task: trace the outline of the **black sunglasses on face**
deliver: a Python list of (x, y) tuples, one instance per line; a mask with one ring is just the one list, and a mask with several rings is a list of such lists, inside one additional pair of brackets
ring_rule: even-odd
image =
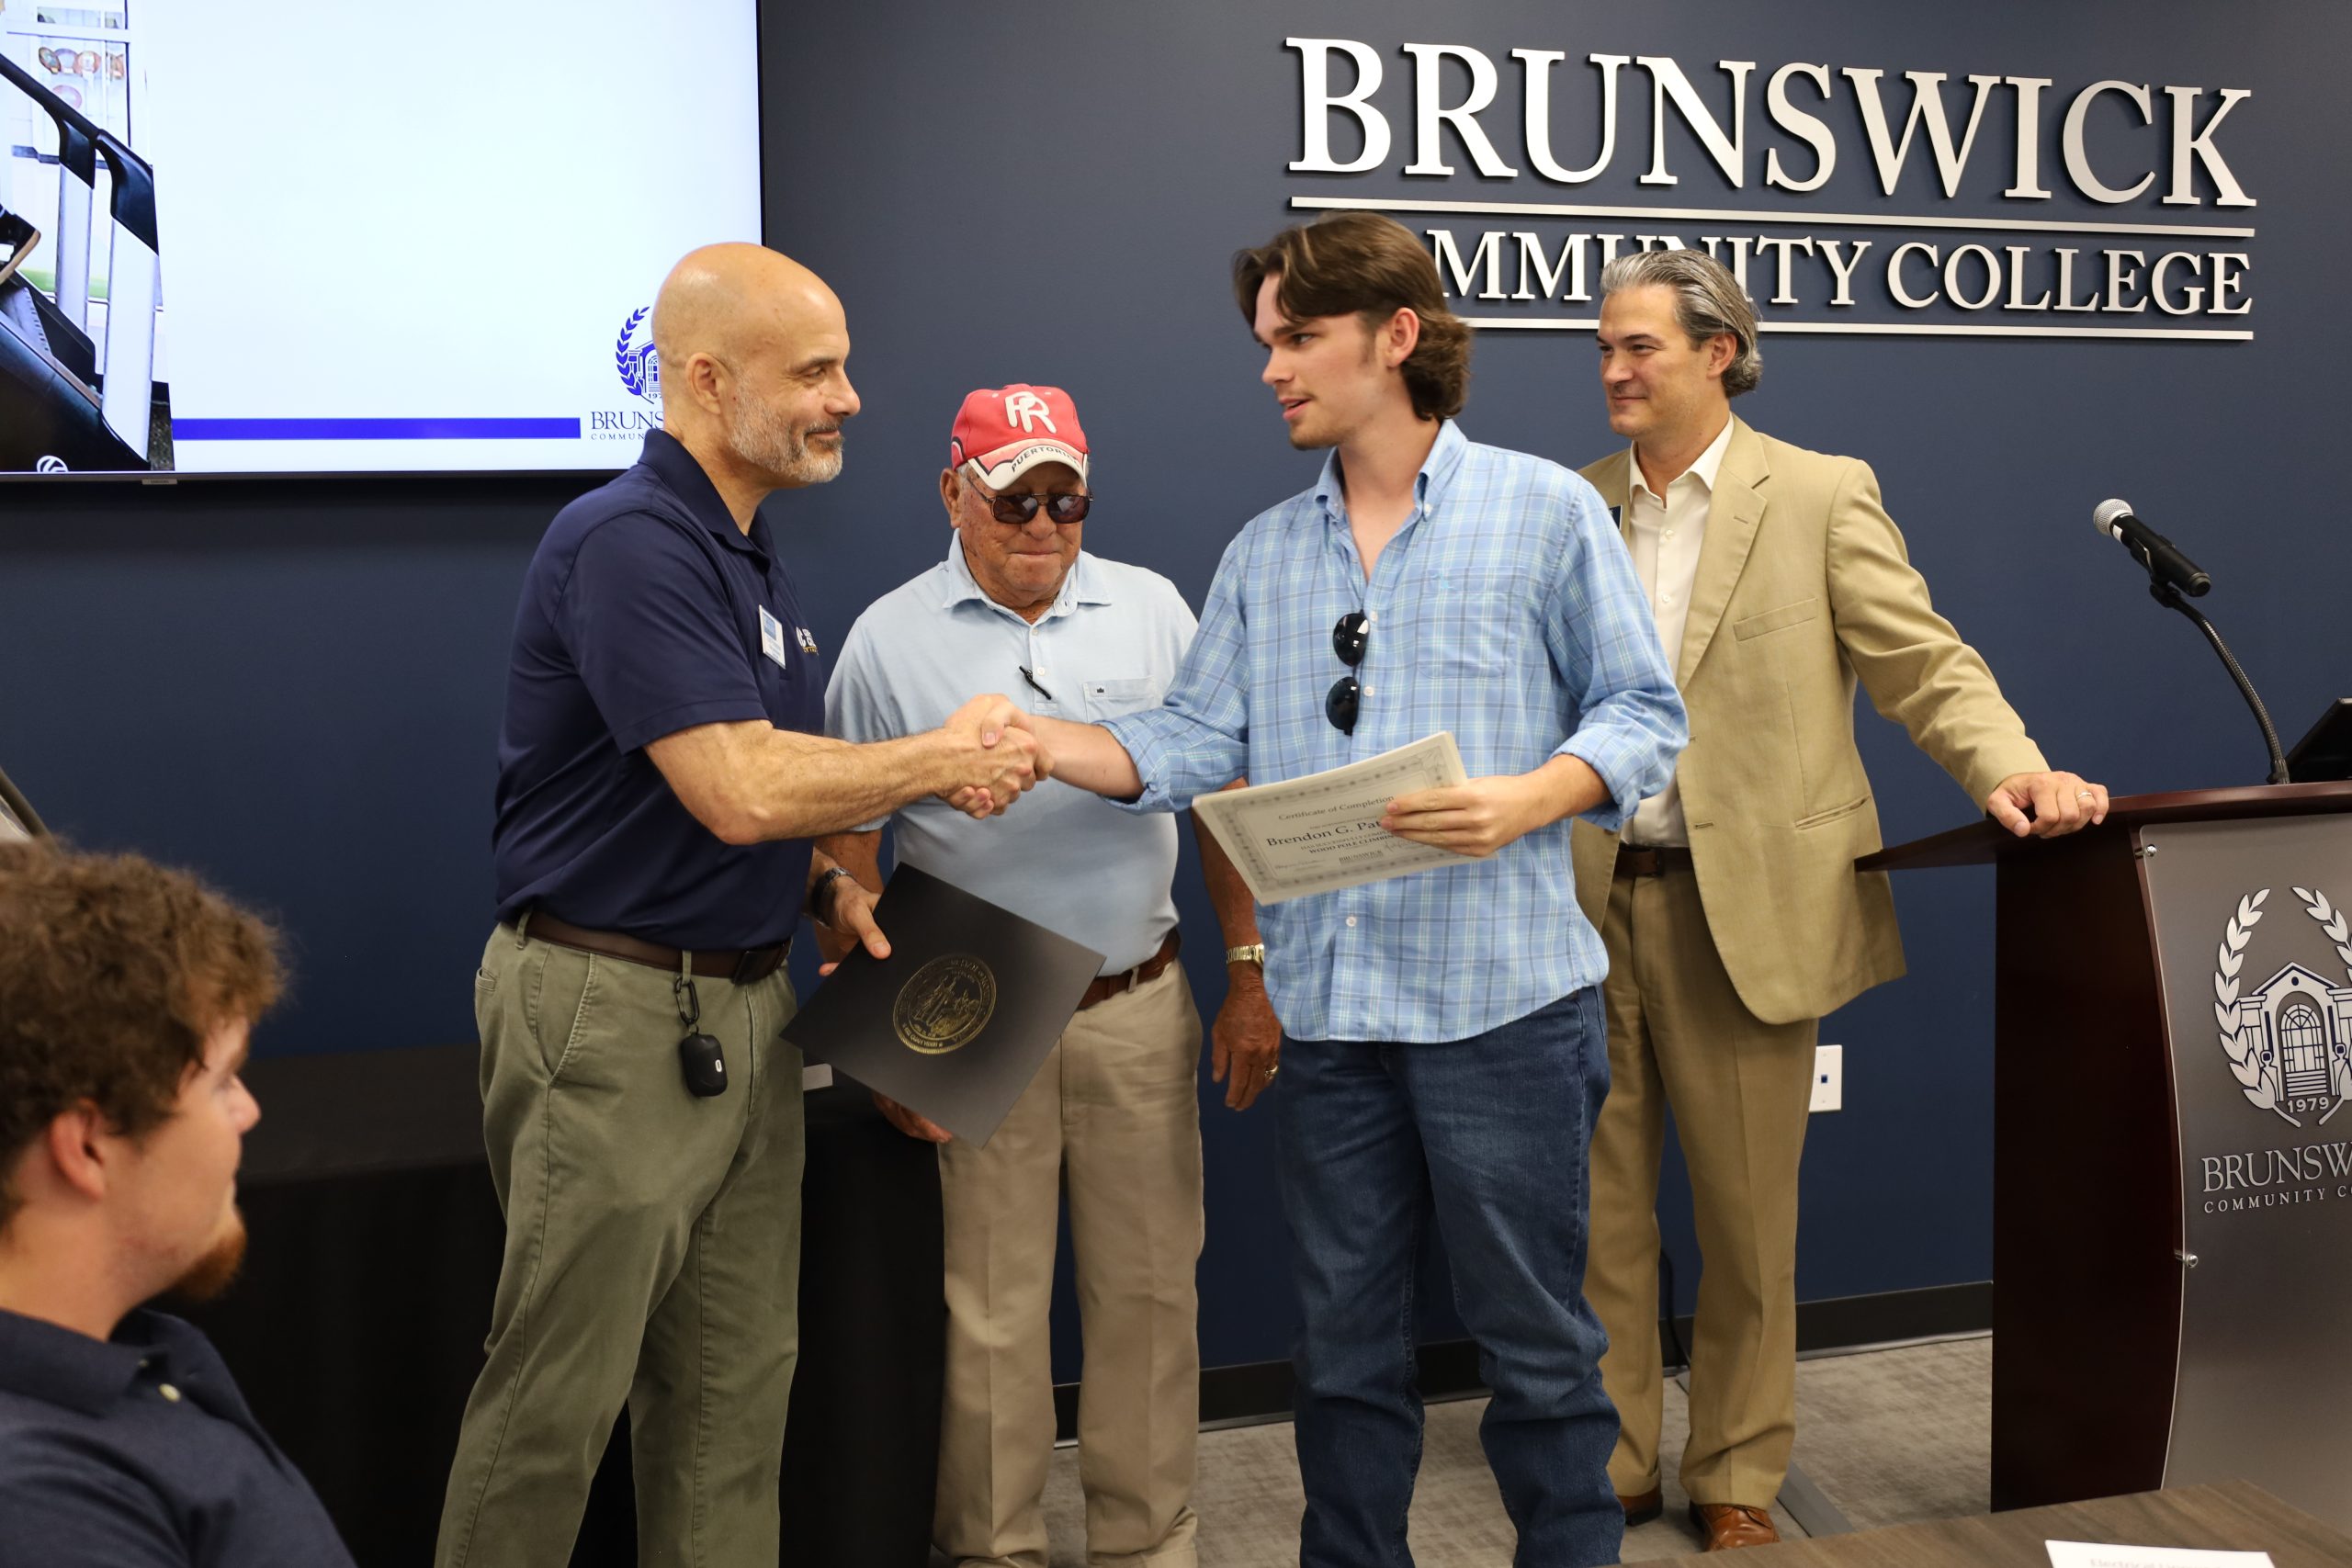
[(1057, 525), (1076, 524), (1085, 520), (1091, 506), (1091, 495), (1058, 492), (1045, 494), (1031, 492), (1005, 492), (989, 497), (991, 513), (996, 521), (1011, 525), (1025, 525), (1035, 517), (1042, 504), (1049, 520)]
[[(1335, 625), (1332, 634), (1333, 652), (1351, 671), (1362, 663), (1368, 642), (1371, 619), (1365, 613), (1360, 611), (1345, 614)], [(1360, 687), (1354, 675), (1343, 675), (1328, 692), (1325, 705), (1326, 719), (1343, 733), (1351, 735), (1359, 712)]]

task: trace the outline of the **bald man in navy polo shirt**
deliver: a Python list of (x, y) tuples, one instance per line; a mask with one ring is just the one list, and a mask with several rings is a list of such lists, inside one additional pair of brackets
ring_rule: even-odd
[(929, 795), (956, 793), (976, 816), (1001, 810), (1050, 768), (1004, 697), (976, 698), (931, 732), (863, 747), (823, 738), (824, 678), (796, 592), (757, 507), (771, 491), (830, 481), (842, 468), (842, 423), (860, 408), (844, 369), (850, 344), (841, 303), (814, 274), (762, 247), (736, 243), (690, 253), (662, 285), (652, 323), (665, 389), (664, 420), (635, 468), (562, 511), (541, 543), (523, 587), (503, 731), (493, 844), (499, 916), (476, 979), (487, 1146), (509, 1233), (483, 1371), (468, 1404), (441, 1522), (438, 1562), (515, 1568), (568, 1563), (593, 1472), (624, 1401), (630, 1412), (641, 1562), (775, 1565), (778, 1553), (777, 1478), (797, 1336), (801, 1064), (778, 1032), (795, 1008), (782, 959), (802, 910), (887, 956), (868, 894), (808, 842)]

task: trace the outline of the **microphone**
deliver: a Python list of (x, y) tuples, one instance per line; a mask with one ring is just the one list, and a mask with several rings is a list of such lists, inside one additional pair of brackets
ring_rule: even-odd
[(2097, 505), (2092, 521), (2098, 532), (2118, 541), (2150, 573), (2149, 592), (2159, 603), (2177, 612), (2196, 625), (2220, 658), (2256, 720), (2266, 744), (2271, 766), (2267, 782), (2275, 784), (2290, 783), (2290, 773), (2271, 718), (2252, 682), (2211, 621), (2187, 601), (2210, 592), (2211, 579), (2162, 536), (2136, 518), (2128, 501), (2110, 499)]
[(2211, 588), (2211, 580), (2168, 540), (2137, 518), (2129, 502), (2111, 498), (2099, 503), (2093, 514), (2094, 528), (2117, 541), (2159, 582), (2168, 583), (2191, 598), (2205, 595)]

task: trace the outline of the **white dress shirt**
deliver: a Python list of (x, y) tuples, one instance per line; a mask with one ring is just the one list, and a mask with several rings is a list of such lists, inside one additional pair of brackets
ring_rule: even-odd
[[(1723, 429), (1686, 471), (1669, 482), (1663, 499), (1651, 490), (1642, 471), (1637, 450), (1629, 456), (1629, 483), (1625, 511), (1626, 534), (1634, 568), (1653, 611), (1661, 647), (1671, 668), (1679, 668), (1691, 595), (1717, 475), (1733, 429), (1728, 418)], [(1676, 780), (1670, 778), (1662, 791), (1643, 800), (1622, 831), (1625, 841), (1638, 845), (1688, 845), (1689, 839)]]

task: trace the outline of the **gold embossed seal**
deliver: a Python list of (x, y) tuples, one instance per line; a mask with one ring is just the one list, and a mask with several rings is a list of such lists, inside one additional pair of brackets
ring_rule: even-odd
[(893, 1026), (902, 1044), (925, 1055), (953, 1053), (977, 1038), (992, 1017), (998, 987), (987, 963), (968, 954), (950, 953), (923, 964), (902, 987), (893, 1006)]

